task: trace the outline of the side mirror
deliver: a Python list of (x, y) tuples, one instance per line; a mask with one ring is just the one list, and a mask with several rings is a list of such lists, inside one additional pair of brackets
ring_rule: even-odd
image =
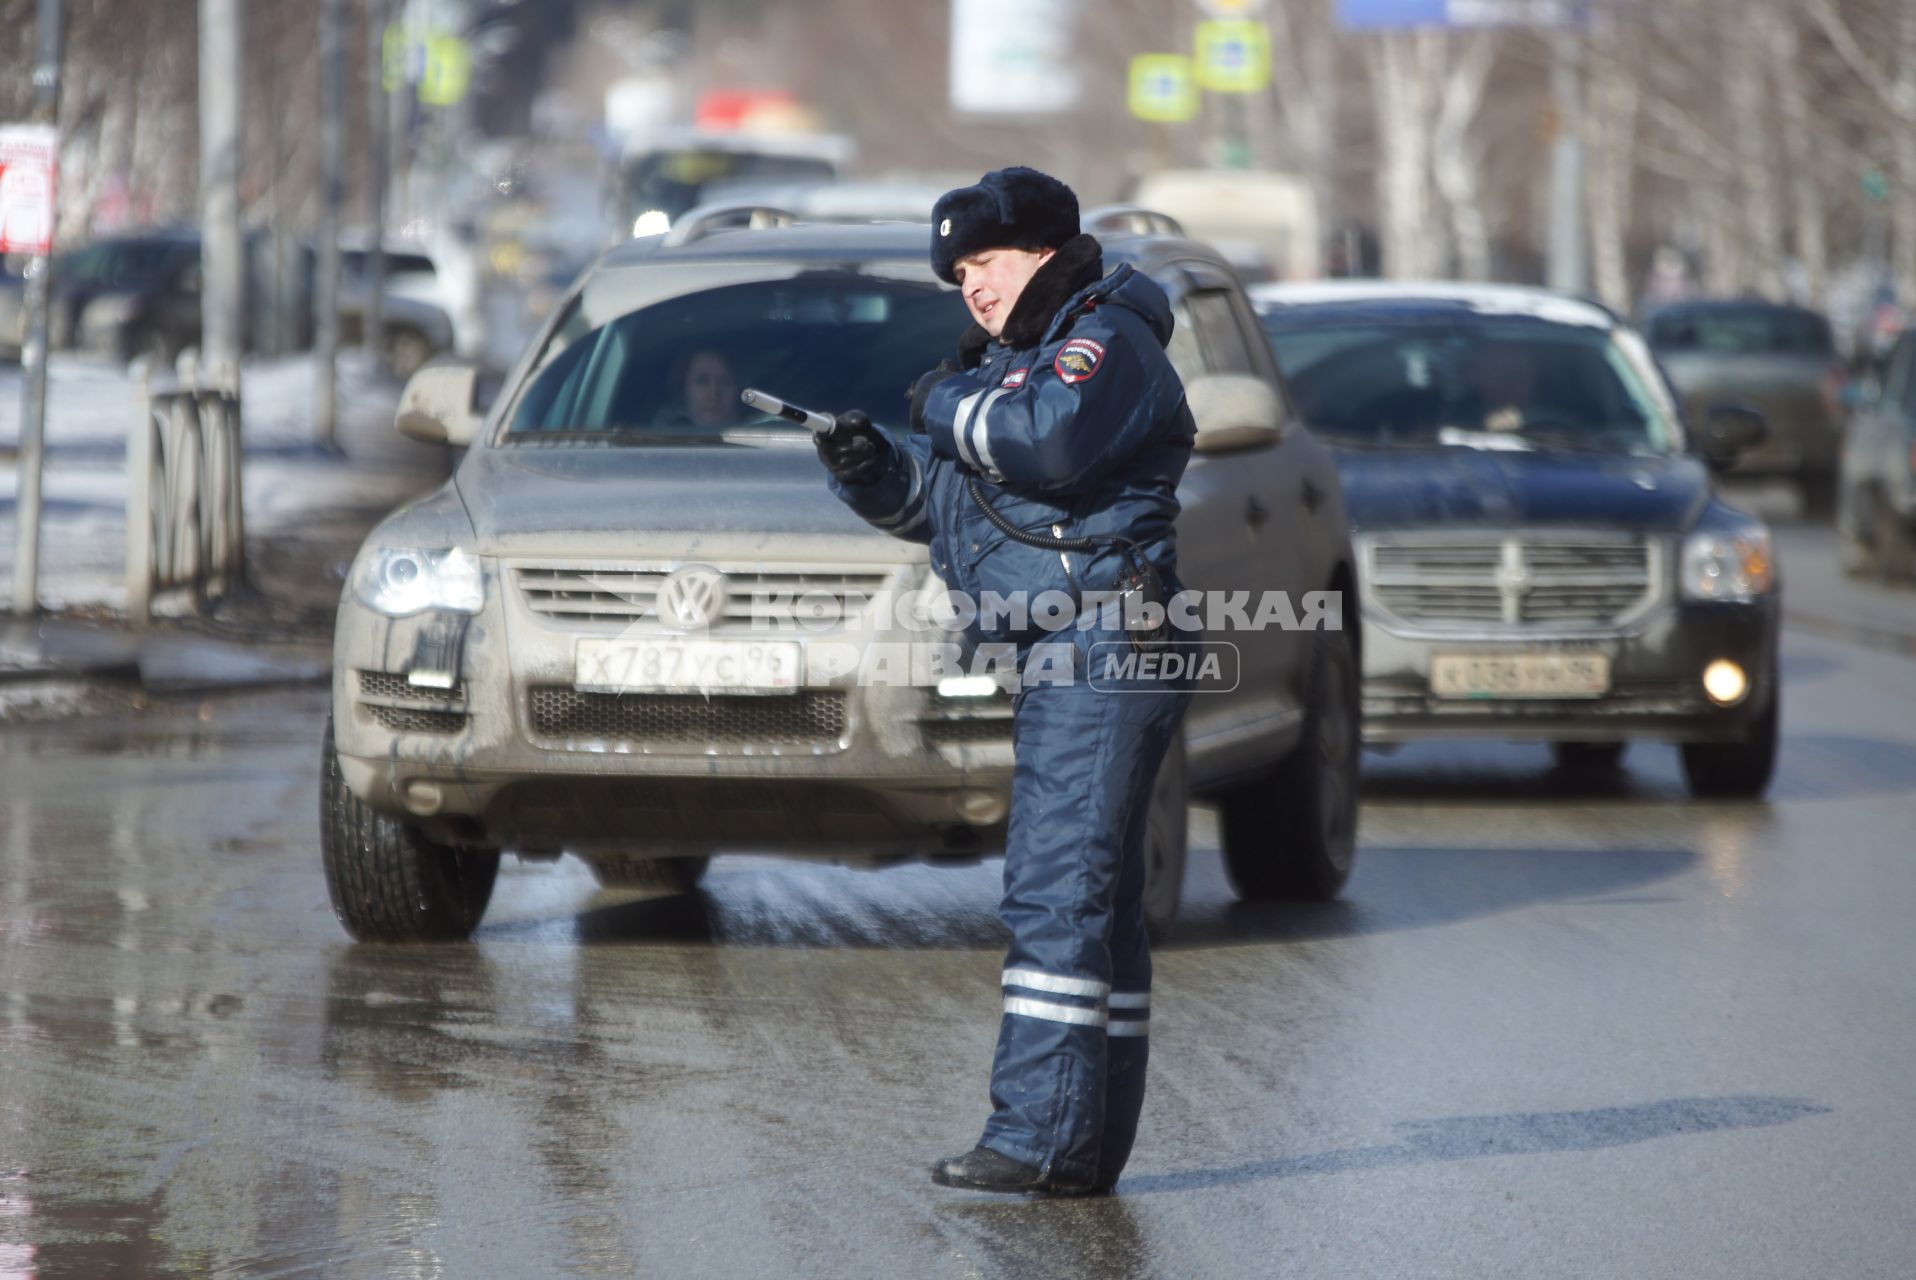
[(463, 447), (470, 444), (478, 430), (479, 418), (473, 409), (478, 370), (471, 365), (447, 363), (420, 368), (408, 381), (402, 393), (396, 416), (396, 428), (403, 436), (426, 443)]
[(1761, 443), (1768, 435), (1767, 419), (1761, 412), (1750, 406), (1736, 403), (1713, 404), (1707, 409), (1698, 449), (1707, 464), (1716, 469), (1728, 469), (1741, 453)]
[(1284, 408), (1274, 387), (1255, 376), (1217, 374), (1195, 378), (1186, 388), (1186, 399), (1196, 424), (1195, 451), (1204, 455), (1267, 447), (1277, 442), (1281, 435)]

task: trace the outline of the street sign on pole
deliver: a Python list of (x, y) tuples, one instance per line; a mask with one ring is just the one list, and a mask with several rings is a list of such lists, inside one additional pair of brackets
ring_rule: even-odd
[(453, 106), (464, 98), (470, 86), (471, 72), (470, 54), (467, 42), (455, 34), (444, 31), (435, 31), (428, 36), (425, 46), (425, 56), (418, 91), (419, 102), (429, 106)]
[(1265, 23), (1251, 20), (1209, 20), (1197, 24), (1195, 61), (1197, 84), (1204, 90), (1221, 93), (1256, 93), (1268, 88), (1270, 81), (1271, 56), (1269, 30)]
[(949, 91), (952, 109), (960, 113), (982, 115), (1041, 115), (1071, 110), (1079, 99), (1079, 69), (1085, 58), (1077, 37), (1078, 0), (951, 0)]
[(53, 238), (57, 130), (51, 125), (0, 126), (0, 253), (42, 255), (49, 253)]
[(1162, 123), (1183, 123), (1194, 119), (1199, 111), (1200, 97), (1191, 58), (1176, 54), (1142, 54), (1131, 59), (1129, 75), (1129, 109), (1140, 120)]

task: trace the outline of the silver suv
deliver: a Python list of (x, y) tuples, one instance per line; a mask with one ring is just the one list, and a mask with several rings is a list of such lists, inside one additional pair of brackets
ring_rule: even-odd
[[(471, 446), (448, 485), (387, 517), (365, 540), (340, 601), (322, 800), (323, 857), (338, 918), (357, 939), (463, 937), (479, 923), (504, 849), (529, 859), (575, 853), (606, 883), (686, 891), (721, 850), (771, 851), (850, 862), (969, 860), (1002, 846), (1012, 767), (1011, 704), (1000, 682), (966, 673), (873, 679), (859, 657), (918, 634), (938, 585), (923, 546), (877, 533), (830, 495), (805, 429), (743, 411), (736, 392), (749, 384), (831, 413), (862, 407), (888, 428), (904, 429), (906, 387), (949, 351), (966, 322), (961, 300), (930, 274), (924, 226), (727, 226), (689, 216), (670, 232), (615, 247), (578, 280), (481, 421), (472, 411), (472, 370), (429, 366), (407, 386), (397, 425), (413, 437)], [(1217, 254), (1130, 210), (1086, 220), (1105, 242), (1107, 265), (1129, 262), (1168, 289), (1178, 325), (1171, 348), (1200, 430), (1180, 491), (1180, 572), (1192, 589), (1282, 593), (1308, 613), (1310, 593), (1350, 591), (1353, 559), (1333, 460), (1285, 405), (1275, 364), (1238, 282)], [(1245, 896), (1334, 895), (1348, 873), (1355, 839), (1358, 632), (1338, 629), (1332, 627), (1234, 631), (1231, 677), (1198, 694), (1152, 798), (1149, 913), (1161, 928), (1178, 907), (1190, 795), (1219, 798), (1229, 871)]]

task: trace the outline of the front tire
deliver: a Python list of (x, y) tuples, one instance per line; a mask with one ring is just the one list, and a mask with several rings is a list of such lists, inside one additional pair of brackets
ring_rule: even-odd
[(1142, 896), (1146, 928), (1151, 937), (1159, 940), (1167, 933), (1179, 912), (1188, 851), (1188, 821), (1189, 799), (1187, 765), (1182, 730), (1175, 732), (1153, 784), (1144, 840), (1145, 882)]
[(420, 831), (363, 803), (344, 783), (338, 765), (330, 716), (325, 729), (320, 808), (322, 856), (329, 895), (338, 921), (357, 942), (413, 942), (459, 940), (468, 937), (480, 922), (492, 893), (501, 857), (497, 850), (451, 848), (429, 840)]
[(1338, 896), (1354, 864), (1361, 740), (1361, 711), (1357, 663), (1348, 634), (1342, 631), (1316, 632), (1302, 734), (1294, 751), (1265, 777), (1225, 794), (1219, 809), (1226, 872), (1239, 897), (1248, 900), (1287, 899), (1326, 902)]
[(1709, 743), (1684, 743), (1681, 748), (1682, 765), (1692, 794), (1700, 798), (1759, 799), (1766, 793), (1773, 775), (1778, 745), (1780, 691), (1773, 680), (1769, 704), (1750, 726), (1749, 734), (1741, 741)]

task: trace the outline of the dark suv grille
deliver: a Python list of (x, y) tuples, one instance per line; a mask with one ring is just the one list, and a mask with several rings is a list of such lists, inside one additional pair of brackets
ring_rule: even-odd
[(1658, 548), (1645, 540), (1562, 537), (1510, 537), (1503, 538), (1379, 541), (1370, 549), (1370, 588), (1379, 606), (1405, 622), (1436, 627), (1604, 626), (1614, 624), (1646, 603), (1659, 587)]
[(537, 686), (528, 694), (532, 734), (542, 739), (612, 741), (705, 749), (709, 747), (802, 746), (837, 749), (848, 728), (847, 694), (839, 690), (802, 690), (792, 695), (701, 695), (585, 693), (563, 686)]

